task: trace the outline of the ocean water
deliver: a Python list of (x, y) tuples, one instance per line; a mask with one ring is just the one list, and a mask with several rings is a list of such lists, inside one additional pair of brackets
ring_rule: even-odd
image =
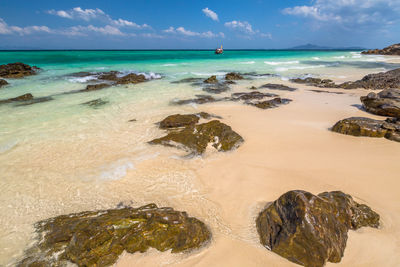
[[(0, 55), (0, 64), (20, 62), (41, 67), (39, 74), (21, 79), (5, 79), (11, 84), (0, 89), (0, 100), (30, 93), (35, 97), (53, 97), (51, 101), (24, 106), (13, 103), (0, 105), (0, 204), (0, 265), (8, 264), (18, 258), (31, 240), (34, 222), (51, 216), (88, 209), (109, 208), (124, 200), (140, 204), (151, 202), (181, 205), (183, 209), (200, 205), (204, 207), (204, 213), (212, 220), (216, 219), (214, 206), (202, 197), (195, 185), (196, 181), (190, 169), (186, 168), (187, 159), (182, 158), (183, 154), (173, 149), (147, 145), (148, 141), (163, 134), (154, 124), (169, 114), (201, 111), (201, 106), (191, 105), (178, 106), (173, 104), (174, 100), (191, 98), (198, 94), (206, 94), (199, 85), (172, 82), (185, 78), (206, 78), (214, 74), (219, 78), (232, 71), (249, 74), (246, 79), (237, 83), (227, 94), (267, 82), (285, 82), (291, 78), (308, 76), (330, 78), (337, 81), (355, 80), (369, 73), (399, 68), (399, 64), (388, 63), (385, 56), (362, 56), (359, 51), (226, 51), (221, 55), (214, 55), (213, 51), (13, 51), (9, 52), (3, 51)], [(64, 94), (85, 88), (90, 81), (81, 77), (71, 77), (72, 73), (85, 71), (92, 72), (112, 71), (142, 73), (148, 78), (148, 82), (132, 85), (115, 86), (92, 92)], [(100, 98), (108, 103), (96, 108), (81, 104)], [(152, 166), (142, 167), (146, 162), (152, 162)], [(191, 161), (205, 160), (197, 158)]]

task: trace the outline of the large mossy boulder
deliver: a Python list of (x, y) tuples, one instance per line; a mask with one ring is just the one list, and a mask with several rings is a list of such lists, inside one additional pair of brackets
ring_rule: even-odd
[(161, 251), (169, 250), (173, 253), (183, 252), (198, 248), (206, 244), (211, 238), (211, 233), (205, 224), (196, 218), (190, 217), (184, 212), (176, 211), (171, 208), (158, 208), (154, 203), (138, 208), (128, 208), (83, 212), (74, 214), (64, 215), (38, 222), (35, 226), (38, 236), (38, 242), (28, 250), (25, 257), (17, 266), (62, 266), (69, 262), (82, 266), (108, 266), (114, 264), (123, 250), (129, 253), (144, 252), (151, 247)]
[(360, 204), (354, 201), (351, 196), (339, 191), (327, 192), (322, 193), (316, 196), (308, 192), (297, 190), (286, 192), (275, 201), (269, 204), (259, 215), (256, 220), (256, 224), (261, 243), (268, 249), (293, 262), (304, 266), (315, 267), (324, 266), (326, 262), (340, 262), (344, 252), (348, 236), (347, 232), (350, 229), (355, 230), (361, 227), (367, 226), (377, 228), (379, 225), (379, 215), (364, 204)]
[(353, 117), (345, 119), (339, 121), (332, 127), (332, 131), (337, 132), (343, 134), (356, 136), (375, 137), (384, 137), (390, 140), (400, 142), (400, 120), (396, 118), (389, 118), (385, 120), (376, 120), (368, 118), (360, 117)]
[(149, 141), (150, 144), (158, 144), (180, 148), (197, 155), (204, 153), (209, 145), (210, 145), (219, 151), (228, 151), (239, 147), (244, 140), (240, 135), (233, 131), (231, 127), (217, 120), (213, 120), (206, 123), (195, 125), (190, 125), (182, 129), (170, 131), (166, 136)]
[(395, 117), (400, 118), (400, 89), (385, 89), (377, 94), (372, 92), (367, 95), (360, 98), (362, 103), (365, 110), (371, 113), (383, 116)]
[(21, 78), (27, 76), (35, 75), (39, 69), (38, 67), (34, 66), (30, 66), (26, 64), (18, 62), (16, 63), (12, 63), (1, 65), (0, 66), (0, 77), (5, 78)]

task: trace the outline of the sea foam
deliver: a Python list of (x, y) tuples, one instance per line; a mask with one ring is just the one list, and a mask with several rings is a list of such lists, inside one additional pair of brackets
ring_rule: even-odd
[(281, 62), (275, 61), (264, 61), (265, 64), (270, 65), (284, 65), (299, 64), (299, 61), (279, 61)]

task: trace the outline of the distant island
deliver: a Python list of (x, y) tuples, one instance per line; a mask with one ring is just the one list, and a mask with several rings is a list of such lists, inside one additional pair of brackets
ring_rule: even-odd
[(365, 50), (365, 48), (361, 47), (330, 47), (320, 46), (312, 44), (304, 44), (306, 45), (301, 45), (289, 48), (287, 49), (290, 50)]

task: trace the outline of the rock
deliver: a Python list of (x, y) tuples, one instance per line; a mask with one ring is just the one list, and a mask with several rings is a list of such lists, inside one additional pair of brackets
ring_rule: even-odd
[(137, 119), (132, 119), (127, 122), (137, 122)]
[(250, 92), (245, 92), (233, 93), (231, 96), (231, 100), (235, 101), (242, 100), (247, 100), (262, 99), (266, 97), (275, 97), (278, 95), (274, 94), (266, 93), (262, 93), (258, 91), (254, 91)]
[(106, 104), (110, 102), (108, 101), (106, 101), (100, 98), (93, 100), (83, 103), (82, 104), (82, 105), (86, 105), (94, 108), (97, 108)]
[(54, 100), (54, 98), (50, 96), (45, 96), (47, 97), (37, 97), (39, 98), (34, 97), (33, 99), (24, 100), (24, 101), (15, 105), (16, 106), (23, 106), (32, 105), (34, 104), (46, 102)]
[(221, 83), (216, 83), (214, 84), (205, 86), (203, 89), (203, 91), (210, 93), (217, 94), (219, 94), (227, 91), (231, 89), (230, 88), (227, 84)]
[(203, 79), (201, 78), (195, 78), (191, 77), (193, 78), (186, 78), (176, 81), (175, 81), (170, 82), (174, 84), (185, 83), (199, 83), (203, 81)]
[(269, 84), (265, 84), (260, 87), (260, 88), (264, 88), (276, 90), (290, 91), (294, 91), (298, 89), (290, 87), (280, 84), (275, 84), (267, 83)]
[(350, 118), (344, 119), (338, 122), (332, 127), (332, 131), (344, 134), (356, 136), (375, 137), (384, 137), (387, 139), (400, 142), (400, 120), (393, 118), (389, 118), (384, 121), (382, 120), (376, 120), (368, 118), (360, 117), (352, 117)]
[(370, 93), (366, 96), (362, 96), (360, 99), (362, 103), (365, 110), (371, 113), (383, 116), (395, 117), (400, 118), (400, 89), (385, 89), (377, 94), (373, 93), (374, 92)]
[(253, 90), (257, 90), (257, 87), (253, 86), (251, 86), (250, 89)]
[(293, 100), (278, 97), (271, 100), (262, 101), (256, 102), (246, 102), (246, 104), (252, 105), (258, 108), (263, 109), (268, 109), (278, 107), (278, 106), (290, 103)]
[(297, 190), (286, 192), (275, 201), (267, 206), (259, 215), (256, 220), (256, 224), (261, 243), (268, 249), (293, 262), (305, 266), (315, 267), (324, 266), (326, 262), (340, 262), (344, 252), (348, 236), (347, 233), (349, 229), (354, 230), (366, 226), (377, 228), (379, 225), (379, 215), (364, 204), (360, 204), (354, 201), (351, 196), (339, 191), (327, 192), (322, 193), (316, 196), (308, 192)]
[(218, 81), (215, 75), (211, 76), (202, 82), (207, 83), (218, 83)]
[(6, 85), (8, 85), (8, 82), (6, 80), (0, 79), (0, 88)]
[(139, 75), (132, 73), (129, 74), (121, 77), (120, 77), (116, 80), (116, 84), (134, 84), (139, 83), (147, 81), (146, 80), (145, 76), (141, 74)]
[(111, 85), (107, 83), (98, 83), (100, 84), (87, 85), (85, 89), (83, 90), (80, 91), (82, 92), (86, 92), (100, 90), (104, 88), (110, 87)]
[(232, 80), (228, 80), (224, 82), (224, 84), (229, 85), (236, 84), (236, 82)]
[(0, 104), (15, 102), (18, 102), (31, 100), (33, 99), (33, 95), (29, 93), (13, 98), (6, 99), (4, 100), (0, 100)]
[[(93, 86), (92, 84), (88, 87), (92, 89), (86, 90), (86, 91), (101, 89), (106, 87), (106, 84), (109, 86), (113, 85), (122, 84), (134, 84), (143, 82), (147, 81), (146, 77), (144, 75), (140, 74), (131, 73), (126, 75), (123, 75), (123, 73), (116, 71), (110, 71), (108, 72), (102, 72), (98, 73), (92, 72), (80, 72), (71, 74), (68, 76), (77, 77), (82, 77), (93, 76), (93, 80), (92, 78), (91, 81), (96, 81), (96, 77), (97, 77), (97, 81), (107, 81), (107, 83), (99, 83), (101, 86), (97, 84)], [(100, 86), (97, 89), (96, 88), (96, 86)]]
[(83, 72), (78, 72), (70, 74), (66, 75), (68, 76), (73, 77), (85, 77), (94, 75), (97, 73), (89, 72), (81, 71)]
[(39, 69), (38, 67), (34, 66), (32, 66), (32, 67), (28, 65), (23, 63), (18, 62), (16, 63), (12, 63), (1, 65), (0, 66), (0, 77), (7, 78), (21, 78), (26, 76), (35, 75)]
[(235, 149), (244, 141), (242, 137), (231, 129), (231, 127), (217, 120), (213, 120), (206, 123), (188, 126), (181, 130), (173, 131), (169, 132), (166, 136), (150, 141), (149, 144), (158, 144), (180, 148), (190, 152), (193, 154), (203, 154), (210, 143), (217, 151), (227, 151)]
[(308, 90), (310, 91), (318, 93), (323, 93), (338, 94), (345, 94), (342, 92), (333, 92), (322, 90)]
[(191, 125), (195, 125), (200, 120), (199, 116), (198, 116), (194, 114), (187, 114), (183, 115), (179, 114), (174, 114), (176, 115), (171, 115), (159, 122), (159, 127), (162, 129), (174, 128), (181, 127), (185, 127)]
[(178, 105), (193, 104), (202, 104), (209, 103), (213, 102), (220, 101), (220, 100), (213, 97), (209, 95), (196, 95), (196, 98), (192, 99), (180, 100), (174, 101), (173, 103)]
[(302, 79), (300, 78), (290, 79), (291, 82), (309, 85), (310, 86), (322, 87), (327, 88), (337, 88), (337, 86), (332, 80), (328, 79), (322, 79), (316, 78), (309, 77)]
[(242, 77), (239, 73), (231, 72), (229, 74), (228, 72), (225, 76), (225, 80), (241, 80), (243, 79), (243, 75)]
[(128, 253), (145, 252), (151, 247), (163, 252), (171, 249), (172, 254), (192, 250), (204, 246), (211, 238), (211, 234), (205, 224), (196, 218), (190, 217), (184, 212), (176, 211), (171, 208), (158, 208), (154, 203), (138, 208), (124, 207), (126, 208), (95, 211), (90, 211), (60, 216), (35, 223), (38, 240), (27, 252), (25, 258), (16, 266), (58, 266), (65, 265), (69, 262), (81, 266), (109, 266), (115, 263), (122, 252), (127, 251)]
[(395, 44), (387, 47), (383, 49), (379, 49), (369, 50), (361, 52), (363, 54), (371, 54), (388, 55), (400, 55), (400, 42), (399, 44)]

